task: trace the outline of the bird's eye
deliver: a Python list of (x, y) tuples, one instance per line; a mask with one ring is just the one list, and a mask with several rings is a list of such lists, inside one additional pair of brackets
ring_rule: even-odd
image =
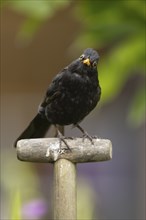
[(95, 60), (92, 65), (94, 67), (98, 66), (97, 65), (97, 62)]
[(81, 60), (83, 60), (85, 56), (83, 53), (79, 58)]

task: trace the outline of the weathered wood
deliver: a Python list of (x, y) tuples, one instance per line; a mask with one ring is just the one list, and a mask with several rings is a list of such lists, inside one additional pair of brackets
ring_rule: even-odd
[[(94, 139), (94, 144), (90, 144), (92, 143), (87, 139), (83, 140), (82, 138), (69, 139), (65, 139), (70, 147), (71, 151), (66, 151), (62, 153), (59, 151), (60, 147), (60, 142), (58, 138), (40, 138), (38, 139), (27, 139), (18, 141), (17, 146), (17, 155), (18, 159), (22, 161), (37, 162), (52, 163), (58, 160), (59, 159), (66, 159), (74, 163), (93, 162), (103, 161), (110, 160), (112, 157), (112, 145), (110, 140), (104, 139)], [(62, 142), (62, 148), (66, 146)]]
[[(27, 139), (18, 141), (17, 146), (17, 156), (19, 160), (31, 162), (35, 162), (54, 163), (54, 220), (75, 220), (77, 215), (76, 189), (76, 163), (91, 162), (96, 162), (110, 160), (112, 157), (112, 145), (110, 140), (102, 139), (94, 139), (94, 145), (87, 139), (83, 140), (82, 138), (66, 139), (66, 141), (70, 147), (71, 151), (60, 151), (60, 142), (58, 138), (41, 138), (39, 139)], [(61, 141), (61, 149), (66, 148), (65, 144)]]
[(68, 160), (64, 159), (59, 159), (61, 160), (57, 160), (54, 164), (54, 220), (76, 220), (77, 210), (76, 203), (77, 205), (76, 198), (76, 165)]

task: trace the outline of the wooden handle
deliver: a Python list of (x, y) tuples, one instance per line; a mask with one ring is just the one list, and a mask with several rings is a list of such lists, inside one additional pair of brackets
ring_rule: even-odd
[[(112, 145), (110, 140), (104, 139), (94, 139), (94, 144), (90, 144), (92, 143), (87, 139), (83, 140), (82, 138), (69, 139), (65, 139), (70, 147), (71, 151), (66, 151), (63, 153), (59, 152), (60, 146), (59, 138), (40, 138), (38, 139), (27, 139), (18, 141), (17, 146), (17, 155), (18, 159), (22, 161), (37, 162), (52, 163), (58, 160), (59, 159), (66, 159), (74, 163), (92, 162), (96, 162), (110, 160), (112, 157)], [(62, 148), (65, 148), (64, 142), (60, 144), (62, 144)]]

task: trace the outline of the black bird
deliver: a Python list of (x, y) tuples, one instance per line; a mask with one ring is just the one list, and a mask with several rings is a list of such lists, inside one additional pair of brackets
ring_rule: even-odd
[[(97, 52), (91, 48), (87, 48), (80, 57), (67, 66), (62, 71), (58, 73), (49, 86), (46, 93), (44, 98), (38, 109), (38, 113), (30, 123), (23, 133), (19, 136), (15, 142), (14, 146), (16, 147), (18, 140), (23, 139), (35, 138), (39, 138), (43, 137), (51, 125), (55, 125), (55, 126), (59, 125), (63, 126), (72, 124), (80, 129), (84, 136), (88, 137), (92, 142), (92, 139), (90, 135), (82, 129), (78, 123), (82, 121), (86, 115), (88, 115), (95, 107), (100, 99), (101, 93), (101, 89), (99, 84), (97, 68), (97, 64), (99, 59), (99, 56)], [(57, 128), (57, 133), (61, 140), (67, 145), (66, 142), (61, 134)]]

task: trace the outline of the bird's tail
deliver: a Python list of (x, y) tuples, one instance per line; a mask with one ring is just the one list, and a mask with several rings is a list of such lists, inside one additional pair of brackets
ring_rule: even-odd
[(44, 136), (51, 125), (48, 121), (47, 119), (43, 118), (42, 117), (40, 114), (37, 114), (34, 118), (30, 123), (28, 126), (23, 132), (16, 140), (14, 144), (14, 148), (15, 147), (17, 146), (17, 142), (21, 139), (38, 138), (40, 138)]

